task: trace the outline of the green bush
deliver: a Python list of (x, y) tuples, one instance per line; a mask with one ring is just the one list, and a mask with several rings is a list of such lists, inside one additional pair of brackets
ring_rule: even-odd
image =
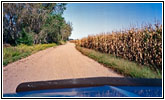
[(20, 33), (19, 35), (21, 36), (16, 40), (17, 42), (17, 44), (21, 44), (32, 45), (33, 43), (33, 38), (32, 34), (26, 32), (24, 28)]

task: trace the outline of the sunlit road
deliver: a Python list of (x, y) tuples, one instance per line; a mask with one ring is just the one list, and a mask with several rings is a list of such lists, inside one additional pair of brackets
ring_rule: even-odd
[(40, 51), (28, 57), (15, 62), (10, 64), (3, 68), (3, 92), (6, 93), (14, 93), (16, 89), (17, 85), (23, 82), (37, 81), (48, 80), (67, 79), (79, 78), (92, 77), (99, 77), (103, 76), (114, 77), (122, 77), (122, 76), (116, 73), (93, 60), (83, 55), (78, 51), (75, 49), (75, 45), (72, 43), (67, 43), (67, 44), (55, 47), (52, 47), (42, 51)]

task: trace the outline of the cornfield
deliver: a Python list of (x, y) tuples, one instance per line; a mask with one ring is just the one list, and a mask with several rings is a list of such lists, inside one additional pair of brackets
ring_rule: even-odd
[(154, 26), (150, 25), (140, 28), (132, 28), (128, 30), (118, 32), (114, 32), (105, 34), (101, 34), (97, 35), (89, 36), (80, 40), (74, 40), (71, 42), (75, 42), (77, 46), (78, 45), (82, 47), (83, 47), (96, 50), (101, 52), (106, 53), (112, 54), (118, 57), (122, 57), (122, 58), (137, 62), (138, 63), (144, 65), (148, 65), (153, 68), (156, 69), (162, 69), (162, 25), (156, 24)]

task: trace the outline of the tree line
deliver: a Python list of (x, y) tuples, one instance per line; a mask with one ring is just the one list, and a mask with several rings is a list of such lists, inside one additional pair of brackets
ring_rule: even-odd
[(64, 18), (62, 15), (64, 11), (66, 8), (66, 4), (64, 3), (4, 3), (3, 6), (3, 41), (4, 45), (6, 43), (13, 45), (25, 44), (29, 45), (43, 43), (59, 43), (59, 41), (66, 41), (71, 34), (72, 29), (72, 25), (70, 22), (66, 22)]

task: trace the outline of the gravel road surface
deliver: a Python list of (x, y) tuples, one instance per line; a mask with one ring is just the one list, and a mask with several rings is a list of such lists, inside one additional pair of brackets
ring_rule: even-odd
[(38, 81), (49, 80), (68, 79), (78, 78), (93, 77), (100, 77), (104, 76), (113, 77), (123, 77), (123, 76), (116, 73), (110, 69), (105, 67), (104, 66), (89, 58), (83, 55), (78, 51), (75, 48), (75, 44), (69, 42), (64, 45), (61, 45), (56, 47), (52, 47), (45, 50), (40, 51), (32, 55), (20, 60), (13, 63), (6, 65), (8, 66), (3, 67), (3, 93), (15, 93), (15, 92), (17, 85), (23, 82)]

